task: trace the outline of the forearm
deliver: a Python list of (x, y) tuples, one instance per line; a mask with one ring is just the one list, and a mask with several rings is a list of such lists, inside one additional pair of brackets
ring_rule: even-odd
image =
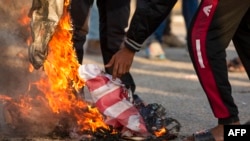
[(177, 0), (138, 0), (136, 10), (131, 22), (129, 29), (127, 33), (127, 37), (125, 40), (125, 46), (130, 49), (135, 51), (139, 51), (140, 50), (143, 43), (156, 29), (161, 23), (169, 14), (174, 6), (176, 4)]

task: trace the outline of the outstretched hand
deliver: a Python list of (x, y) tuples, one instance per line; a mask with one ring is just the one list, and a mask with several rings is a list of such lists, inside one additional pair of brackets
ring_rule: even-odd
[(129, 72), (130, 68), (132, 64), (135, 53), (134, 51), (130, 50), (129, 49), (125, 47), (124, 43), (122, 43), (119, 51), (113, 55), (111, 59), (108, 64), (105, 65), (106, 68), (112, 68), (112, 79), (115, 80), (117, 78), (119, 78), (126, 73)]

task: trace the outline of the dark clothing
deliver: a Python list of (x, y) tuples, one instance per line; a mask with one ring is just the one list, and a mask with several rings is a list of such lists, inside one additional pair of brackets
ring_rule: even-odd
[(226, 57), (226, 49), (232, 39), (234, 44), (234, 45), (239, 56), (246, 70), (249, 77), (250, 77), (250, 0), (244, 0), (238, 1), (234, 0), (202, 0), (199, 8), (189, 30), (188, 39), (188, 45), (191, 58), (200, 82), (207, 96), (213, 112), (218, 119), (220, 124), (227, 124), (239, 121), (238, 113), (238, 109), (232, 97), (232, 91), (228, 76)]
[(141, 48), (143, 43), (156, 29), (162, 22), (170, 12), (174, 6), (176, 4), (177, 0), (153, 0), (149, 1), (145, 0), (138, 0), (136, 10), (130, 24), (130, 27), (127, 33), (127, 38), (125, 39), (125, 43), (126, 47), (134, 51), (139, 51)]
[[(226, 50), (231, 40), (232, 40), (239, 56), (245, 68), (249, 78), (250, 78), (250, 0), (244, 0), (239, 1), (233, 0), (202, 0), (195, 16), (190, 26), (188, 33), (188, 45), (190, 56), (202, 87), (206, 94), (211, 107), (214, 114), (218, 119), (219, 124), (228, 124), (240, 121), (239, 120), (238, 109), (232, 97), (232, 91), (228, 76), (226, 57)], [(135, 51), (139, 51), (143, 42), (155, 29), (168, 14), (170, 9), (172, 8), (176, 1), (166, 0), (154, 0), (150, 2), (141, 0), (139, 0), (141, 3), (136, 11), (131, 23), (125, 42), (126, 47)]]
[(86, 40), (86, 36), (88, 32), (88, 20), (90, 7), (92, 6), (93, 2), (93, 0), (71, 0), (70, 10), (72, 22), (73, 28), (73, 35), (72, 39), (73, 45), (76, 51), (77, 58), (79, 63), (82, 64), (82, 63), (84, 52), (83, 46)]
[[(99, 19), (100, 45), (102, 53), (104, 64), (107, 64), (115, 53), (119, 50), (120, 45), (125, 37), (125, 29), (128, 25), (128, 21), (130, 13), (130, 0), (97, 0), (97, 5), (99, 13)], [(77, 55), (79, 63), (81, 63), (83, 58), (83, 45), (86, 39), (86, 35), (88, 31), (86, 27), (86, 24), (88, 21), (89, 10), (92, 4), (92, 0), (72, 0), (71, 5), (71, 12), (73, 28), (74, 29), (73, 34), (73, 44), (76, 50)], [(128, 74), (123, 75), (121, 79), (124, 84), (128, 87), (134, 92), (135, 90), (135, 84), (133, 79), (130, 73), (126, 73)], [(106, 73), (112, 74), (110, 69), (106, 69)]]
[[(120, 49), (120, 45), (123, 41), (126, 33), (125, 34), (125, 29), (128, 25), (128, 21), (130, 13), (130, 0), (97, 0), (97, 6), (99, 11), (100, 35), (100, 42), (103, 60), (106, 65), (111, 59), (114, 54)], [(121, 78), (122, 82), (134, 92), (135, 90), (135, 84), (133, 79), (130, 73), (126, 73)], [(106, 69), (106, 73), (112, 74), (112, 70), (110, 69)]]

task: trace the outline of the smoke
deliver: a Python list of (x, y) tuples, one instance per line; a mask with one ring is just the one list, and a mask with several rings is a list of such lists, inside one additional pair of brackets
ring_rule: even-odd
[(28, 80), (27, 78), (30, 73), (28, 71), (28, 67), (29, 63), (27, 57), (27, 48), (26, 39), (31, 35), (27, 29), (30, 25), (22, 25), (17, 21), (25, 14), (23, 11), (28, 11), (30, 7), (32, 0), (21, 0), (23, 1), (15, 0), (2, 0), (0, 3), (0, 23), (1, 21), (0, 28), (0, 67), (0, 94), (7, 94), (12, 96), (16, 94), (24, 91), (27, 87)]
[[(19, 23), (20, 18), (28, 15), (29, 9), (32, 4), (32, 0), (1, 0), (0, 3), (0, 71), (0, 95), (13, 98), (14, 100), (20, 98), (20, 95), (28, 95), (32, 97), (40, 93), (37, 88), (31, 85), (30, 84), (39, 80), (41, 75), (43, 75), (42, 70), (35, 70), (33, 73), (29, 72), (28, 47), (26, 40), (30, 37), (29, 24), (23, 25)], [(42, 134), (46, 133), (50, 130), (55, 126), (57, 119), (49, 109), (47, 105), (43, 101), (39, 101), (31, 103), (32, 108), (28, 113), (24, 113), (12, 102), (5, 102), (1, 100), (0, 103), (0, 135), (7, 135), (11, 137), (19, 132), (26, 136), (34, 134)]]

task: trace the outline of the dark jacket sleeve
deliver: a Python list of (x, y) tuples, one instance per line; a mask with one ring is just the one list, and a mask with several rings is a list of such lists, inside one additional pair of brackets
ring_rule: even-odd
[(161, 23), (169, 14), (174, 6), (176, 4), (177, 0), (137, 0), (137, 5), (136, 10), (131, 21), (129, 29), (127, 33), (127, 36), (125, 40), (125, 46), (130, 49), (134, 51), (138, 51), (140, 50), (143, 43), (156, 29)]

